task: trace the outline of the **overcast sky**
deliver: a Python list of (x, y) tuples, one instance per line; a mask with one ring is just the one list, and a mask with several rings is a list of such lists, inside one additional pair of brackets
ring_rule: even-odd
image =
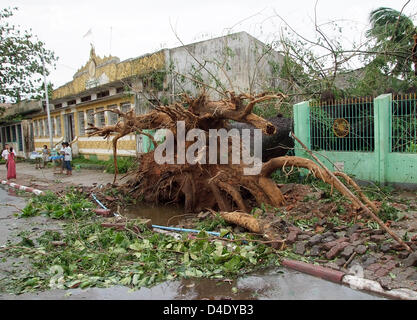
[[(315, 0), (169, 0), (134, 1), (129, 0), (1, 0), (1, 7), (19, 7), (18, 12), (10, 19), (14, 23), (20, 25), (22, 29), (31, 29), (59, 58), (56, 69), (52, 71), (49, 79), (56, 88), (72, 80), (73, 73), (89, 60), (90, 42), (94, 43), (97, 54), (101, 56), (110, 54), (118, 57), (122, 60), (138, 56), (165, 48), (171, 48), (181, 45), (172, 30), (172, 27), (185, 44), (224, 35), (231, 32), (246, 31), (266, 43), (278, 38), (282, 21), (276, 14), (282, 17), (302, 35), (313, 36)], [(362, 34), (368, 27), (368, 17), (371, 10), (383, 6), (390, 7), (400, 11), (407, 0), (319, 0), (317, 6), (317, 20), (321, 23), (331, 20), (339, 20), (341, 25), (345, 26), (343, 37), (349, 42), (364, 40)], [(411, 0), (404, 10), (405, 14), (412, 15), (417, 12), (417, 0)], [(91, 28), (92, 36), (83, 37)]]

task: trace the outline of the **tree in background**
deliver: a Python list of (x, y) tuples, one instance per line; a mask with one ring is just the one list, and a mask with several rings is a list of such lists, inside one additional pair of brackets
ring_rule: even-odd
[(5, 8), (0, 11), (0, 101), (18, 102), (23, 98), (32, 97), (33, 94), (38, 94), (39, 87), (42, 82), (43, 67), (42, 64), (42, 56), (46, 65), (53, 64), (57, 59), (53, 51), (46, 49), (44, 43), (31, 34), (31, 30), (20, 31), (6, 20), (13, 15), (17, 8)]
[(270, 66), (274, 69), (279, 81), (279, 89), (290, 97), (288, 104), (291, 105), (301, 100), (318, 99), (325, 101), (332, 100), (343, 97), (364, 96), (376, 96), (383, 93), (407, 93), (417, 88), (417, 78), (412, 69), (414, 36), (416, 29), (411, 18), (402, 13), (404, 6), (401, 11), (383, 7), (372, 11), (369, 16), (370, 27), (366, 34), (366, 42), (347, 44), (344, 38), (344, 29), (337, 21), (319, 22), (315, 19), (314, 24), (315, 34), (313, 38), (308, 38), (291, 27), (284, 19), (277, 15), (286, 25), (282, 30), (280, 39), (276, 42), (276, 46), (284, 57), (283, 64), (278, 64), (272, 61)]
[(371, 11), (369, 19), (371, 27), (366, 33), (367, 38), (375, 41), (370, 50), (378, 53), (373, 55), (379, 65), (386, 66), (390, 69), (386, 70), (394, 76), (399, 76), (405, 79), (415, 76), (411, 73), (412, 69), (412, 61), (413, 35), (417, 32), (412, 20), (403, 13), (391, 8), (383, 7)]

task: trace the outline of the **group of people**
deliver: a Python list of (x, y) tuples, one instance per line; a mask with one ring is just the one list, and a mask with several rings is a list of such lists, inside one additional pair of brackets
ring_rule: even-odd
[(8, 144), (6, 144), (4, 149), (1, 154), (2, 158), (6, 161), (7, 179), (8, 180), (12, 179), (16, 179), (16, 154), (13, 148), (13, 147)]
[[(68, 142), (63, 142), (60, 150), (59, 153), (61, 157), (57, 157), (62, 159), (62, 163), (60, 172), (62, 175), (64, 168), (66, 171), (66, 175), (72, 175), (72, 169), (71, 165), (72, 157), (72, 150)], [(51, 153), (47, 146), (48, 145), (44, 145), (42, 151), (42, 155), (43, 169), (46, 165), (46, 164), (49, 160)], [(56, 156), (51, 158), (55, 160)]]
[[(5, 143), (5, 148), (2, 152), (1, 157), (6, 161), (7, 179), (8, 180), (12, 179), (16, 179), (16, 154), (11, 145)], [(71, 165), (72, 157), (72, 150), (68, 142), (63, 142), (59, 153), (63, 158), (61, 169), (61, 174), (65, 168), (66, 171), (66, 175), (72, 176), (72, 169)], [(48, 145), (44, 145), (42, 151), (43, 168), (47, 162), (49, 160), (50, 152), (47, 146)]]

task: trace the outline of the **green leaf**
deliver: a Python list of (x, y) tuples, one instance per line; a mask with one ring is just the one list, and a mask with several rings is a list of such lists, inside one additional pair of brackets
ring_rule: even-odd
[(190, 257), (188, 252), (186, 252), (183, 257), (183, 262), (184, 264), (188, 264), (189, 263), (189, 259)]
[(222, 229), (224, 228), (220, 229), (220, 237), (223, 237), (230, 233), (230, 230), (226, 229)]

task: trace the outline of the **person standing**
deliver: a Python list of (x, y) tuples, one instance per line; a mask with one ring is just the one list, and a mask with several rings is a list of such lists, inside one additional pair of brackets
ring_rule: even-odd
[(47, 163), (49, 160), (50, 151), (47, 146), (48, 145), (44, 145), (42, 151), (42, 168), (45, 168)]
[(12, 147), (9, 148), (9, 153), (7, 156), (6, 164), (7, 166), (7, 180), (14, 179), (16, 179), (16, 169), (15, 154)]
[[(16, 154), (13, 149), (9, 144), (5, 144), (5, 148), (2, 153), (2, 157), (6, 162), (6, 170), (8, 166), (8, 162), (7, 161), (9, 153), (11, 153), (12, 152), (16, 158)], [(10, 152), (10, 147), (13, 150), (11, 151)]]
[(5, 146), (4, 150), (3, 150), (1, 155), (2, 157), (6, 162), (6, 171), (7, 169), (7, 157), (9, 150), (9, 145), (7, 144), (5, 144)]
[(64, 167), (65, 163), (64, 160), (65, 156), (65, 152), (64, 151), (66, 142), (64, 142), (60, 145), (62, 145), (61, 149), (59, 151), (59, 155), (63, 157), (62, 159), (58, 160), (59, 162), (60, 167), (60, 171), (59, 174), (63, 174)]
[(72, 150), (68, 143), (66, 142), (63, 144), (64, 148), (64, 167), (65, 167), (67, 171), (66, 175), (72, 175), (72, 169), (71, 165), (72, 157)]

